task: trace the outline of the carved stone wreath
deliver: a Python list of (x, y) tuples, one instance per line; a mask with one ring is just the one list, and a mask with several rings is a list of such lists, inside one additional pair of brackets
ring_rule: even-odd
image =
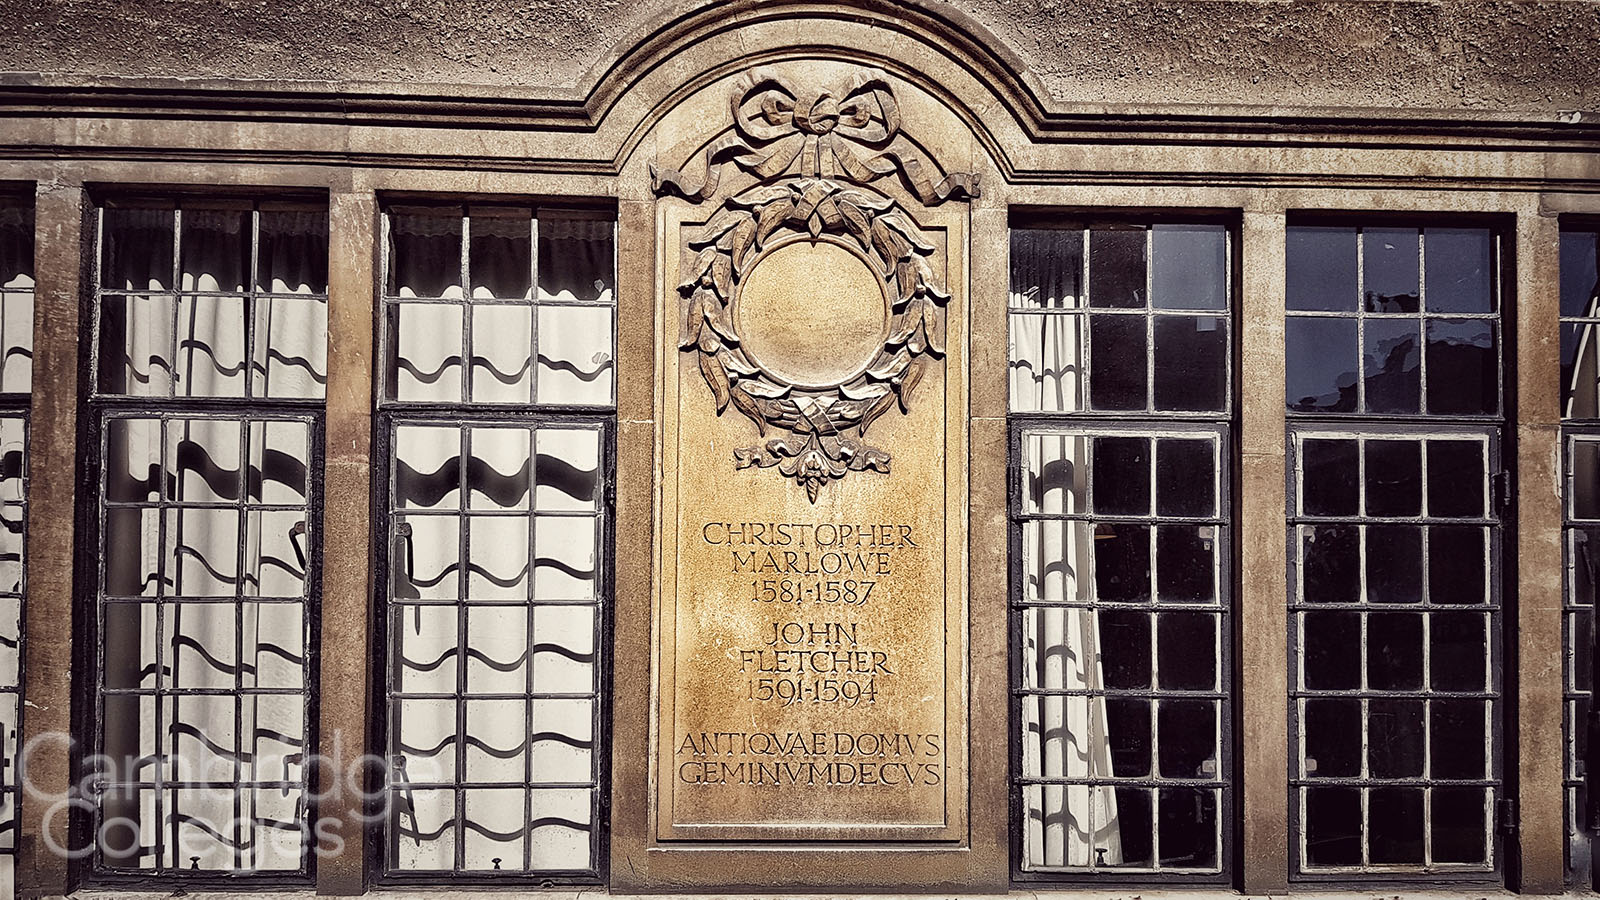
[[(733, 451), (737, 468), (772, 467), (801, 484), (814, 504), (822, 487), (852, 471), (890, 472), (891, 453), (865, 441), (871, 424), (894, 407), (908, 414), (913, 393), (931, 365), (944, 356), (944, 309), (951, 296), (939, 285), (927, 260), (936, 252), (894, 200), (852, 187), (895, 173), (925, 205), (977, 195), (977, 176), (955, 172), (935, 184), (916, 150), (900, 132), (899, 111), (885, 74), (871, 69), (832, 89), (799, 92), (778, 76), (758, 70), (738, 80), (731, 96), (734, 130), (706, 150), (706, 172), (694, 188), (682, 172), (650, 170), (656, 190), (699, 202), (716, 190), (722, 165), (729, 162), (757, 177), (759, 183), (725, 199), (688, 247), (698, 252), (678, 289), (686, 301), (679, 346), (697, 355), (698, 368), (713, 393), (719, 417), (730, 405), (755, 423), (761, 442)], [(888, 332), (868, 366), (837, 383), (824, 386), (797, 383), (763, 366), (749, 351), (733, 314), (750, 270), (763, 259), (763, 251), (792, 236), (850, 247), (868, 262), (888, 296)]]

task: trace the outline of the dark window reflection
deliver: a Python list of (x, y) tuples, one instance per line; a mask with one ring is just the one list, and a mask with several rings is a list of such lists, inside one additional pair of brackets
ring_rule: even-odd
[(1423, 776), (1425, 739), (1424, 716), (1425, 701), (1418, 699), (1397, 699), (1375, 698), (1369, 701), (1369, 769), (1373, 778), (1417, 778)]
[(1419, 309), (1419, 289), (1418, 230), (1401, 228), (1391, 229), (1370, 229), (1363, 229), (1363, 287), (1364, 311), (1374, 313), (1416, 313)]
[(1225, 321), (1219, 317), (1162, 315), (1155, 318), (1154, 400), (1156, 409), (1166, 411), (1220, 411), (1226, 407), (1228, 342)]
[(1090, 232), (1089, 287), (1090, 304), (1095, 308), (1139, 308), (1145, 306), (1146, 278), (1145, 250), (1146, 246), (1146, 234), (1144, 230), (1109, 230), (1095, 229)]
[(1216, 867), (1217, 860), (1217, 792), (1213, 790), (1186, 788), (1163, 788), (1160, 792), (1160, 825), (1159, 830), (1162, 864), (1171, 867)]
[(1420, 690), (1423, 686), (1423, 615), (1409, 613), (1374, 613), (1367, 616), (1367, 683), (1372, 690), (1395, 691)]
[(1492, 234), (1488, 229), (1429, 228), (1425, 232), (1427, 310), (1432, 312), (1487, 313), (1494, 311)]
[(1367, 526), (1367, 599), (1375, 603), (1420, 603), (1423, 599), (1423, 529), (1417, 526), (1401, 525), (1374, 526)]
[(1305, 862), (1312, 866), (1354, 866), (1362, 863), (1361, 844), (1362, 816), (1360, 789), (1339, 787), (1335, 788), (1313, 788), (1305, 792), (1305, 807), (1302, 812), (1306, 858)]
[(1421, 468), (1421, 444), (1415, 441), (1399, 440), (1369, 440), (1365, 444), (1366, 515), (1371, 516), (1418, 516), (1421, 512), (1422, 473)]
[(462, 221), (459, 209), (444, 209), (435, 213), (413, 214), (394, 213), (389, 216), (388, 295), (400, 297), (429, 297), (460, 296)]
[(1320, 525), (1302, 527), (1301, 598), (1306, 603), (1355, 603), (1361, 599), (1359, 525)]
[(1090, 317), (1091, 376), (1089, 382), (1091, 407), (1103, 410), (1142, 410), (1147, 408), (1147, 338), (1145, 317), (1130, 315), (1095, 315)]
[(1161, 688), (1171, 690), (1215, 690), (1217, 681), (1216, 617), (1212, 614), (1195, 612), (1171, 612), (1157, 614), (1158, 671)]
[(1305, 701), (1304, 709), (1305, 745), (1305, 767), (1307, 776), (1328, 778), (1355, 777), (1361, 775), (1362, 751), (1361, 701), (1353, 698), (1318, 698)]
[(1305, 612), (1301, 650), (1305, 688), (1313, 690), (1355, 690), (1361, 687), (1360, 665), (1362, 641), (1360, 612)]
[(1144, 778), (1151, 774), (1152, 757), (1151, 702), (1145, 699), (1113, 696), (1106, 699), (1107, 727), (1109, 732), (1113, 775), (1117, 777)]
[(1488, 415), (1498, 411), (1498, 378), (1496, 328), (1491, 321), (1472, 319), (1428, 321), (1427, 351), (1428, 387), (1428, 408), (1430, 413), (1445, 415)]
[(1355, 410), (1357, 399), (1356, 386), (1358, 362), (1356, 324), (1353, 320), (1291, 317), (1286, 323), (1287, 401), (1290, 409), (1300, 412), (1351, 412)]
[(1102, 523), (1095, 526), (1094, 543), (1094, 579), (1097, 599), (1108, 602), (1142, 603), (1150, 600), (1151, 584), (1150, 527), (1146, 525), (1133, 525), (1122, 523)]
[(1292, 226), (1287, 229), (1286, 264), (1287, 305), (1290, 310), (1355, 312), (1358, 299), (1356, 229), (1347, 227)]
[(1216, 508), (1215, 464), (1212, 440), (1164, 438), (1156, 441), (1157, 514), (1163, 516), (1179, 516), (1200, 517), (1214, 515)]
[(1301, 442), (1302, 489), (1301, 500), (1304, 513), (1310, 516), (1353, 516), (1359, 513), (1359, 443), (1349, 439), (1308, 439)]
[(1176, 526), (1157, 527), (1157, 568), (1158, 600), (1164, 603), (1213, 603), (1216, 599), (1215, 529), (1208, 527)]
[(1600, 320), (1600, 233), (1595, 231), (1563, 231), (1560, 240), (1560, 303), (1562, 320), (1561, 339), (1563, 416), (1567, 418), (1600, 418), (1600, 370), (1596, 370), (1598, 360), (1596, 327)]
[(1092, 481), (1094, 512), (1099, 515), (1149, 515), (1151, 507), (1150, 492), (1150, 440), (1142, 437), (1096, 437), (1093, 444)]
[(1369, 791), (1369, 841), (1372, 864), (1416, 864), (1424, 861), (1424, 790), (1412, 788), (1376, 788)]
[(1144, 612), (1121, 610), (1101, 610), (1097, 616), (1100, 628), (1105, 684), (1108, 689), (1147, 689), (1151, 687), (1151, 648), (1150, 615)]
[(1435, 439), (1428, 442), (1428, 512), (1431, 517), (1480, 517), (1485, 511), (1484, 498), (1485, 470), (1483, 442), (1474, 440), (1456, 441)]
[(1364, 373), (1367, 411), (1375, 413), (1402, 414), (1419, 412), (1421, 399), (1421, 356), (1420, 321), (1409, 319), (1368, 319), (1364, 324)]

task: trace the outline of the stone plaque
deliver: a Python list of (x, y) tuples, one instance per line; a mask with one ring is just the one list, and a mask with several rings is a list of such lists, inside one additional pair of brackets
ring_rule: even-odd
[(966, 374), (965, 205), (977, 184), (959, 175), (943, 176), (905, 139), (892, 89), (883, 73), (858, 70), (828, 85), (757, 71), (738, 80), (731, 99), (732, 129), (706, 147), (704, 176), (653, 170), (658, 190), (662, 270), (661, 494), (657, 568), (656, 834), (660, 840), (958, 840), (966, 834)]

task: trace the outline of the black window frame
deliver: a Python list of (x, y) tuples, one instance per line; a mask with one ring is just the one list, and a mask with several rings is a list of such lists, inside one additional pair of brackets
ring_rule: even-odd
[[(1153, 407), (1155, 354), (1154, 344), (1146, 342), (1146, 408), (1142, 410), (1098, 409), (1092, 403), (1089, 384), (1093, 371), (1081, 374), (1078, 411), (1015, 411), (1008, 354), (1007, 461), (1008, 849), (1011, 883), (1030, 886), (1225, 886), (1235, 883), (1242, 858), (1238, 839), (1242, 798), (1240, 793), (1242, 758), (1238, 748), (1239, 676), (1235, 647), (1240, 620), (1236, 604), (1239, 590), (1236, 546), (1239, 441), (1241, 290), (1240, 222), (1236, 213), (1214, 209), (1166, 210), (1097, 208), (1072, 210), (1013, 210), (1008, 222), (1008, 261), (1011, 234), (1023, 228), (1083, 233), (1085, 267), (1089, 262), (1089, 230), (1103, 228), (1118, 230), (1170, 224), (1223, 226), (1225, 237), (1223, 308), (1209, 313), (1227, 322), (1223, 408), (1215, 411), (1160, 410)], [(1217, 610), (1208, 605), (1195, 608), (1217, 612), (1217, 775), (1217, 867), (1215, 872), (1095, 869), (1037, 871), (1026, 869), (1022, 697), (1028, 692), (1023, 683), (1022, 627), (1027, 575), (1023, 554), (1024, 523), (1035, 517), (1026, 512), (1026, 437), (1043, 432), (1055, 434), (1164, 436), (1181, 432), (1216, 436), (1217, 498)], [(1081, 299), (1073, 310), (1022, 310), (1028, 315), (1070, 315), (1082, 317), (1087, 336), (1089, 315), (1102, 310)], [(1158, 786), (1157, 748), (1152, 743), (1152, 778), (1105, 780)], [(1147, 296), (1142, 313), (1152, 324), (1159, 314)], [(1152, 282), (1154, 262), (1147, 243), (1146, 286)], [(1006, 303), (1008, 335), (1019, 307)], [(1152, 600), (1149, 610), (1162, 608)]]
[[(99, 659), (104, 632), (102, 595), (106, 424), (116, 418), (238, 421), (243, 430), (256, 421), (299, 420), (307, 425), (305, 626), (304, 755), (319, 752), (322, 577), (323, 565), (322, 518), (325, 465), (326, 392), (316, 398), (252, 397), (250, 368), (254, 363), (247, 350), (245, 392), (243, 397), (113, 394), (100, 391), (101, 285), (100, 272), (105, 253), (103, 210), (119, 205), (168, 208), (178, 215), (186, 202), (248, 204), (254, 217), (263, 203), (311, 204), (329, 217), (329, 201), (326, 192), (252, 187), (173, 185), (145, 188), (90, 184), (83, 209), (80, 302), (80, 320), (88, 326), (79, 345), (79, 458), (77, 484), (74, 601), (76, 622), (74, 697), (80, 699), (73, 714), (72, 797), (75, 802), (68, 825), (72, 846), (92, 849), (69, 864), (75, 879), (87, 887), (134, 889), (303, 890), (316, 884), (318, 855), (314, 829), (318, 816), (319, 776), (303, 761), (302, 774), (306, 800), (299, 870), (200, 870), (181, 868), (134, 869), (102, 866), (98, 833), (100, 808), (84, 789), (96, 787), (85, 757), (103, 747), (104, 719), (101, 709), (105, 679)], [(249, 299), (266, 292), (258, 290), (259, 235), (252, 230)], [(181, 217), (174, 225), (174, 269), (181, 270)], [(174, 283), (169, 290), (142, 293), (197, 294)], [(244, 316), (248, 342), (253, 340), (254, 316)], [(323, 293), (308, 295), (329, 302), (326, 285)]]
[[(1492, 240), (1493, 314), (1430, 312), (1427, 307), (1425, 250), (1420, 250), (1418, 311), (1394, 316), (1424, 322), (1436, 318), (1494, 319), (1498, 395), (1496, 412), (1479, 414), (1427, 413), (1427, 381), (1418, 382), (1422, 396), (1416, 413), (1364, 412), (1359, 401), (1352, 411), (1298, 411), (1285, 391), (1286, 500), (1288, 686), (1287, 781), (1289, 788), (1289, 884), (1315, 886), (1351, 883), (1366, 888), (1414, 888), (1420, 883), (1434, 882), (1455, 886), (1503, 886), (1512, 849), (1505, 826), (1513, 817), (1516, 782), (1513, 747), (1506, 742), (1513, 726), (1515, 679), (1507, 664), (1514, 656), (1516, 559), (1503, 551), (1515, 545), (1514, 487), (1515, 453), (1516, 367), (1516, 316), (1506, 314), (1516, 306), (1515, 221), (1510, 214), (1288, 209), (1285, 218), (1285, 230), (1301, 227), (1353, 228), (1357, 233), (1357, 284), (1365, 280), (1361, 234), (1367, 229), (1488, 229)], [(1447, 435), (1476, 429), (1490, 434), (1491, 453), (1487, 502), (1496, 524), (1491, 527), (1496, 572), (1486, 573), (1494, 602), (1494, 634), (1490, 634), (1491, 683), (1496, 686), (1496, 712), (1491, 715), (1493, 758), (1485, 763), (1497, 787), (1487, 812), (1492, 866), (1474, 871), (1352, 868), (1335, 871), (1306, 870), (1301, 856), (1303, 819), (1300, 813), (1301, 757), (1298, 705), (1299, 656), (1296, 613), (1303, 605), (1298, 594), (1298, 519), (1295, 441), (1324, 434), (1406, 432), (1416, 435)], [(1346, 313), (1314, 312), (1285, 308), (1286, 341), (1289, 321), (1298, 315), (1356, 320), (1371, 315), (1359, 306)], [(1358, 396), (1364, 396), (1365, 337), (1358, 325), (1357, 366)], [(1426, 332), (1420, 331), (1419, 357), (1426, 354)], [(1285, 376), (1291, 366), (1285, 347)], [(1287, 279), (1289, 261), (1286, 255), (1283, 268)]]
[[(620, 327), (616, 259), (620, 238), (616, 202), (603, 199), (541, 198), (512, 195), (423, 195), (408, 193), (381, 194), (373, 226), (378, 237), (375, 279), (376, 324), (371, 506), (375, 571), (372, 649), (374, 714), (368, 727), (367, 746), (384, 759), (385, 785), (369, 802), (365, 836), (373, 886), (383, 888), (441, 886), (492, 889), (605, 886), (609, 878), (611, 815), (611, 719), (614, 671), (613, 636), (615, 599), (615, 489), (618, 427), (616, 401), (621, 385), (615, 362)], [(404, 870), (392, 864), (388, 783), (391, 709), (397, 653), (391, 660), (391, 577), (394, 555), (391, 500), (399, 460), (394, 441), (397, 428), (407, 425), (465, 428), (488, 426), (572, 426), (597, 428), (600, 434), (595, 515), (599, 521), (601, 543), (596, 545), (596, 692), (592, 734), (595, 780), (592, 814), (591, 869), (561, 871)], [(474, 208), (529, 208), (534, 221), (531, 289), (536, 318), (539, 305), (537, 225), (540, 209), (603, 218), (613, 226), (611, 405), (538, 403), (535, 385), (531, 403), (396, 400), (389, 360), (398, 356), (389, 312), (400, 300), (389, 295), (390, 213), (397, 207), (411, 212), (420, 208), (453, 209), (469, 219)], [(471, 234), (462, 232), (462, 297), (429, 299), (425, 302), (469, 306), (476, 302), (465, 279)], [(463, 345), (471, 340), (463, 318)], [(468, 378), (461, 379), (462, 397), (468, 390)]]

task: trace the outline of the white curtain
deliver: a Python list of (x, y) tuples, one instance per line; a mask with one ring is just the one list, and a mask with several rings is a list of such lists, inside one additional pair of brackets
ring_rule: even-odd
[[(1109, 778), (1112, 773), (1105, 699), (1096, 693), (1104, 688), (1097, 612), (1090, 607), (1025, 607), (1022, 627), (1024, 687), (1044, 692), (1026, 697), (1022, 707), (1023, 776), (1082, 781)], [(1012, 409), (1021, 412), (1072, 412), (1081, 410), (1086, 366), (1084, 323), (1081, 313), (1057, 312), (1081, 307), (1082, 256), (1081, 231), (1013, 231), (1010, 343)], [(1024, 792), (1025, 869), (1119, 865), (1123, 860), (1114, 789), (1106, 786), (1067, 783), (1029, 786)], [(1031, 602), (1095, 603), (1093, 524), (1084, 520), (1032, 520), (1023, 531), (1025, 599)], [(1029, 512), (1083, 515), (1089, 471), (1089, 438), (1077, 435), (1043, 434), (1025, 437), (1024, 504)]]
[[(185, 415), (181, 400), (167, 420), (144, 416), (109, 420), (107, 431), (107, 500), (149, 505), (106, 510), (106, 596), (148, 600), (104, 604), (104, 669), (108, 687), (177, 693), (107, 697), (105, 750), (121, 767), (120, 777), (143, 786), (107, 796), (102, 805), (105, 818), (125, 816), (139, 823), (137, 847), (127, 829), (105, 851), (112, 866), (212, 870), (290, 870), (300, 867), (305, 797), (299, 788), (305, 744), (306, 560), (311, 545), (306, 514), (310, 435), (304, 423), (242, 414), (212, 418)], [(325, 289), (304, 256), (327, 251), (321, 212), (262, 213), (262, 267), (249, 272), (254, 213), (249, 210), (185, 210), (176, 278), (103, 286), (177, 292), (107, 298), (103, 314), (117, 343), (102, 346), (101, 366), (119, 370), (110, 383), (129, 394), (166, 398), (235, 397), (275, 397), (320, 397), (325, 376), (325, 302), (308, 294)], [(126, 255), (137, 251), (134, 234), (170, 241), (157, 226), (171, 211), (139, 212), (139, 230), (117, 234), (118, 217), (107, 217), (108, 238)], [(255, 354), (247, 366), (246, 318), (255, 316)], [(278, 294), (249, 301), (254, 284)], [(174, 782), (212, 782), (210, 786), (168, 788)], [(257, 687), (286, 693), (251, 693)]]

